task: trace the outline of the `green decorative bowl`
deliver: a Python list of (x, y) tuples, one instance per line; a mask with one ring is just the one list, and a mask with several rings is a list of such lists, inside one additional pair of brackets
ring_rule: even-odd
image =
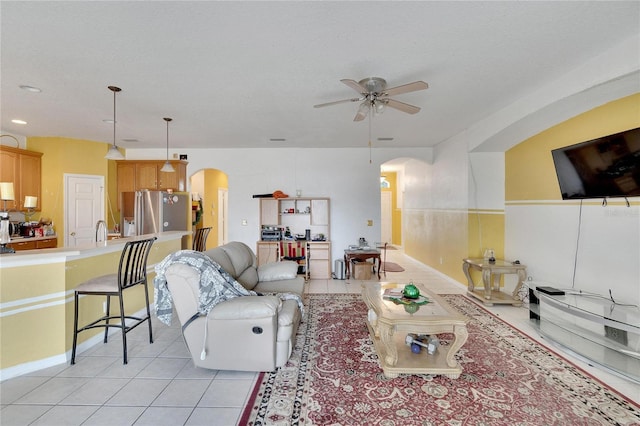
[(404, 297), (410, 299), (417, 299), (420, 295), (419, 289), (413, 284), (409, 284), (404, 287), (403, 294)]

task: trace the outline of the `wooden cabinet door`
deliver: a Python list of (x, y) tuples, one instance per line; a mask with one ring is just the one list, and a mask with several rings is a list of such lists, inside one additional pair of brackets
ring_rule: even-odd
[(25, 196), (33, 196), (37, 197), (37, 205), (35, 209), (36, 211), (40, 211), (41, 201), (41, 159), (40, 155), (31, 155), (21, 154), (19, 158), (20, 164), (20, 169), (19, 198), (16, 193), (18, 206), (20, 210), (25, 210), (24, 203)]
[(48, 238), (50, 239), (39, 240), (35, 241), (37, 250), (38, 249), (49, 248), (56, 248), (57, 246), (57, 238)]
[(183, 164), (175, 162), (170, 162), (174, 168), (175, 172), (163, 172), (159, 170), (164, 166), (164, 162), (158, 164), (157, 167), (159, 179), (158, 190), (164, 190), (171, 189), (175, 191), (185, 191), (185, 186), (186, 166)]
[(135, 173), (136, 185), (136, 190), (148, 189), (151, 190), (158, 190), (158, 168), (156, 162), (147, 163), (143, 163), (139, 162), (141, 163), (136, 163)]
[(260, 199), (260, 221), (261, 225), (280, 225), (279, 216), (279, 203), (277, 199), (263, 198), (265, 199)]
[(309, 272), (310, 279), (331, 279), (331, 254), (330, 243), (321, 243), (313, 242), (309, 244), (309, 254), (308, 256)]
[[(0, 182), (14, 182), (14, 193), (16, 200), (12, 201), (6, 201), (6, 207), (9, 209), (14, 209), (18, 208), (17, 199), (19, 199), (19, 158), (20, 154), (16, 152), (4, 150), (0, 150)], [(0, 209), (4, 208), (4, 201), (0, 205)]]
[(258, 266), (271, 262), (278, 261), (278, 242), (257, 242), (257, 256)]
[(121, 192), (132, 192), (136, 190), (136, 186), (135, 177), (136, 176), (134, 163), (123, 161), (125, 162), (117, 162), (117, 198), (116, 202), (118, 211), (120, 210), (121, 198)]
[(329, 199), (315, 199), (311, 201), (311, 225), (329, 225)]

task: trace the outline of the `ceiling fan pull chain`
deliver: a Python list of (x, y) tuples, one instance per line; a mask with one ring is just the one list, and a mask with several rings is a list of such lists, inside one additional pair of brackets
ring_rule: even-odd
[(368, 143), (369, 147), (369, 162), (371, 165), (372, 161), (372, 146), (371, 139), (372, 115), (372, 108), (370, 108), (369, 111), (369, 139)]

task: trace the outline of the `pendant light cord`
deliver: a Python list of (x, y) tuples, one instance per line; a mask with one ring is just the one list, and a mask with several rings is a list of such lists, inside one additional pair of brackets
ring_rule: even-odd
[(369, 161), (370, 165), (372, 162), (372, 156), (371, 158), (372, 152), (371, 133), (373, 132), (371, 131), (372, 125), (372, 115), (373, 117), (372, 111), (374, 106), (372, 105), (369, 109), (369, 139), (368, 143), (369, 149)]

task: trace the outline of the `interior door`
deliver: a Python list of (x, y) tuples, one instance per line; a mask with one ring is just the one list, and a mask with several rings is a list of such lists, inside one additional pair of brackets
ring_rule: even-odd
[(392, 242), (392, 192), (388, 191), (381, 191), (381, 241), (391, 244)]
[(105, 198), (104, 191), (104, 176), (64, 174), (65, 186), (65, 230), (64, 243), (65, 247), (73, 247), (90, 243), (94, 243), (96, 239), (96, 225), (99, 220), (104, 220), (104, 202)]

